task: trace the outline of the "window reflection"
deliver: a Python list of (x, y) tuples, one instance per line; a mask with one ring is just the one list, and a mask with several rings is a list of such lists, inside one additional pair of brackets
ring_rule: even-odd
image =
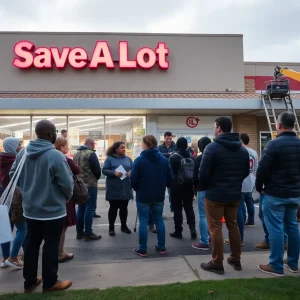
[(7, 137), (9, 137), (13, 136), (20, 139), (23, 143), (23, 146), (27, 146), (30, 140), (30, 117), (28, 116), (1, 116), (0, 119), (0, 151), (4, 151), (3, 146), (3, 140)]

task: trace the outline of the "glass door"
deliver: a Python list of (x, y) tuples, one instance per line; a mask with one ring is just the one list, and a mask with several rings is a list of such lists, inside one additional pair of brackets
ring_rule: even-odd
[[(176, 143), (179, 137), (184, 137), (187, 139), (189, 148), (190, 147), (192, 147), (193, 150), (199, 154), (198, 144), (198, 140), (203, 137), (207, 137), (211, 139), (212, 142), (213, 140), (213, 133), (203, 132), (198, 133), (187, 131), (179, 130), (181, 131), (172, 131), (173, 141)], [(159, 144), (162, 144), (164, 141), (164, 133), (167, 131), (160, 131), (159, 134)]]

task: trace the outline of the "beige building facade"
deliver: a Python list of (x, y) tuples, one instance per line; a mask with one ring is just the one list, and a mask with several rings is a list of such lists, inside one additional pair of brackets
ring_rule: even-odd
[[(212, 137), (214, 120), (219, 116), (228, 116), (232, 118), (235, 131), (249, 133), (251, 146), (260, 153), (270, 136), (258, 88), (261, 81), (271, 79), (277, 63), (243, 62), (243, 35), (140, 34), (108, 33), (59, 33), (27, 32), (0, 32), (0, 151), (2, 140), (9, 135), (17, 136), (26, 144), (35, 137), (34, 126), (40, 119), (47, 118), (55, 124), (58, 130), (67, 129), (72, 155), (87, 136), (93, 136), (97, 144), (97, 153), (101, 164), (106, 156), (106, 150), (114, 141), (121, 140), (126, 143), (127, 152), (133, 159), (141, 153), (140, 141), (143, 134), (154, 134), (162, 143), (164, 131), (172, 131), (175, 140), (184, 135), (192, 146), (203, 136)], [(299, 96), (295, 85), (293, 97), (296, 110), (300, 109)], [(279, 113), (283, 108), (283, 104), (276, 102), (275, 107)], [(290, 64), (293, 69), (300, 70), (300, 64)]]

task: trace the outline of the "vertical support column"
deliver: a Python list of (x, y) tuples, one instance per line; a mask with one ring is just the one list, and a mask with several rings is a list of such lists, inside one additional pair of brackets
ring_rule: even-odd
[(158, 131), (157, 116), (155, 115), (147, 115), (146, 120), (146, 129), (147, 135), (152, 135), (158, 138)]
[(106, 154), (106, 118), (104, 114), (103, 118), (103, 122), (104, 124), (103, 129), (104, 143), (104, 151)]
[(66, 121), (67, 125), (67, 128), (66, 129), (69, 134), (69, 116), (68, 114), (66, 118), (67, 122)]
[(31, 114), (30, 119), (30, 140), (33, 140), (33, 117)]

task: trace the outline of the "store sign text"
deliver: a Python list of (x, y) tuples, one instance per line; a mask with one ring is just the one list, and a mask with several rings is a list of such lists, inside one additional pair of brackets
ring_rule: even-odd
[[(38, 69), (51, 69), (55, 67), (58, 69), (65, 69), (67, 62), (75, 69), (82, 69), (86, 67), (93, 69), (97, 69), (99, 65), (103, 65), (108, 69), (115, 69), (115, 63), (112, 57), (111, 51), (107, 41), (97, 41), (91, 57), (91, 59), (89, 59), (87, 51), (83, 48), (79, 47), (64, 47), (60, 50), (56, 47), (40, 47), (36, 48), (32, 42), (28, 41), (19, 41), (14, 48), (14, 53), (17, 57), (13, 61), (14, 66), (20, 69), (28, 69), (34, 67)], [(167, 60), (167, 55), (169, 54), (169, 50), (164, 42), (159, 42), (156, 48), (143, 47), (137, 51), (135, 59), (131, 60), (128, 57), (128, 41), (119, 41), (119, 69), (136, 69), (139, 67), (143, 69), (152, 69), (156, 63), (156, 61), (161, 69), (166, 70), (169, 68), (169, 63)]]

